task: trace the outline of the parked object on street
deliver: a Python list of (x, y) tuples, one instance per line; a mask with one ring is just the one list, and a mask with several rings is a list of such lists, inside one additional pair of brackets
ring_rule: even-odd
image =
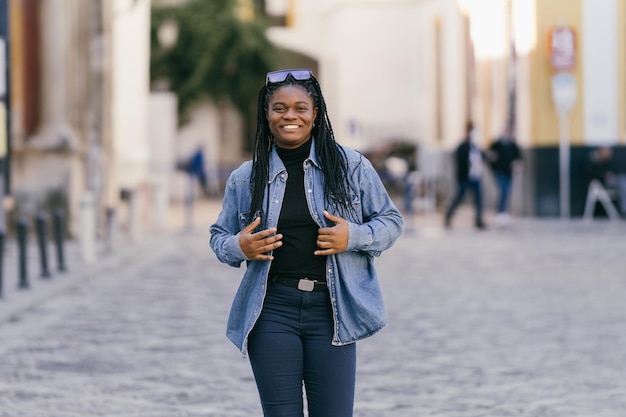
[(247, 267), (231, 308), (227, 335), (245, 355), (249, 355), (265, 416), (303, 415), (302, 387), (304, 383), (310, 417), (353, 416), (356, 364), (356, 341), (372, 335), (387, 324), (382, 296), (373, 263), (374, 258), (390, 247), (401, 234), (403, 221), (372, 165), (364, 156), (336, 142), (320, 87), (310, 69), (271, 71), (259, 93), (256, 136), (253, 160), (246, 162), (231, 174), (226, 186), (222, 210), (211, 228), (211, 246), (220, 261), (236, 267), (245, 261)]
[(4, 231), (0, 232), (0, 298), (1, 300), (4, 296), (4, 274), (5, 254), (5, 240), (6, 236), (4, 232), (2, 232)]
[(55, 243), (57, 259), (57, 268), (59, 272), (66, 272), (65, 258), (64, 249), (64, 236), (65, 232), (64, 221), (64, 215), (62, 209), (56, 209), (53, 214), (53, 227)]
[(27, 242), (28, 234), (28, 225), (26, 220), (22, 218), (17, 221), (16, 228), (16, 232), (18, 243), (19, 276), (18, 285), (19, 289), (27, 289), (30, 287), (27, 267), (27, 250), (28, 246)]
[(39, 213), (36, 217), (36, 221), (37, 241), (39, 250), (41, 271), (41, 278), (50, 278), (50, 275), (48, 265), (47, 236), (48, 236), (46, 224), (48, 219), (44, 213)]
[[(15, 223), (16, 263), (17, 282), (16, 289), (22, 292), (31, 289), (33, 284), (30, 279), (29, 270), (29, 246), (30, 222), (28, 218), (24, 217), (20, 217)], [(42, 280), (48, 280), (52, 277), (48, 255), (48, 246), (49, 242), (48, 225), (49, 216), (43, 212), (39, 212), (33, 220), (35, 233), (40, 271), (40, 276)], [(57, 252), (58, 272), (66, 272), (64, 254), (64, 239), (62, 235), (64, 230), (62, 210), (54, 210), (52, 226), (55, 246)], [(6, 238), (5, 233), (0, 233), (0, 299), (4, 298), (5, 294), (4, 289)]]
[[(17, 284), (14, 288), (21, 292), (32, 289), (33, 283), (29, 274), (29, 238), (31, 221), (25, 217), (21, 217), (14, 223), (16, 251), (16, 258), (10, 259), (15, 261), (15, 269), (12, 265), (10, 270), (16, 272)], [(33, 220), (40, 271), (41, 280), (48, 281), (52, 276), (48, 253), (49, 238), (48, 223), (50, 216), (44, 212), (39, 212)], [(52, 224), (53, 234), (59, 272), (66, 272), (64, 251), (65, 239), (63, 238), (64, 228), (62, 211), (59, 209), (54, 211)], [(5, 298), (5, 268), (7, 264), (6, 256), (7, 244), (7, 237), (5, 233), (0, 233), (0, 299)]]

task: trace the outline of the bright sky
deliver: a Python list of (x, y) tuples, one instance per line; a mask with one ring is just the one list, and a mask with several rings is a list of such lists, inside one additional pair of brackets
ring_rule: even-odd
[(535, 2), (531, 0), (458, 0), (461, 6), (471, 18), (471, 36), (474, 43), (476, 57), (480, 59), (498, 58), (507, 55), (508, 51), (505, 36), (508, 4), (510, 1), (515, 33), (516, 49), (519, 54), (526, 54), (536, 47), (535, 10)]

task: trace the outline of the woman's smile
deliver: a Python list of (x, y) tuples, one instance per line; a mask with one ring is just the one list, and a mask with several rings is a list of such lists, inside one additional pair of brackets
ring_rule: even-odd
[(276, 90), (269, 102), (266, 114), (270, 130), (278, 147), (285, 148), (296, 148), (305, 143), (310, 137), (314, 121), (317, 115), (318, 110), (313, 104), (312, 100), (303, 88), (296, 86), (284, 86)]

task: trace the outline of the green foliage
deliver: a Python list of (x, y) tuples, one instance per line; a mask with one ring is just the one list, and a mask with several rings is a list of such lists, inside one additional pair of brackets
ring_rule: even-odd
[[(151, 80), (168, 79), (170, 89), (178, 95), (179, 115), (182, 124), (186, 121), (190, 106), (201, 99), (208, 97), (217, 103), (229, 99), (245, 118), (250, 114), (250, 110), (255, 103), (259, 89), (264, 81), (265, 74), (273, 69), (278, 55), (277, 51), (265, 36), (266, 22), (260, 18), (250, 22), (244, 22), (235, 17), (236, 0), (191, 0), (180, 7), (153, 8), (151, 23)], [(176, 44), (168, 49), (163, 48), (158, 41), (157, 32), (162, 22), (169, 19), (174, 20), (178, 24), (179, 32)]]

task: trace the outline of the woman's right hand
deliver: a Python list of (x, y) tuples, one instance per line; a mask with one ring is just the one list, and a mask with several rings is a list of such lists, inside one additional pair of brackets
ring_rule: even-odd
[(282, 245), (282, 234), (276, 234), (277, 230), (276, 228), (270, 228), (254, 233), (253, 232), (258, 226), (262, 218), (258, 217), (254, 219), (254, 221), (240, 232), (239, 239), (239, 245), (247, 260), (273, 260), (273, 256), (266, 254)]

